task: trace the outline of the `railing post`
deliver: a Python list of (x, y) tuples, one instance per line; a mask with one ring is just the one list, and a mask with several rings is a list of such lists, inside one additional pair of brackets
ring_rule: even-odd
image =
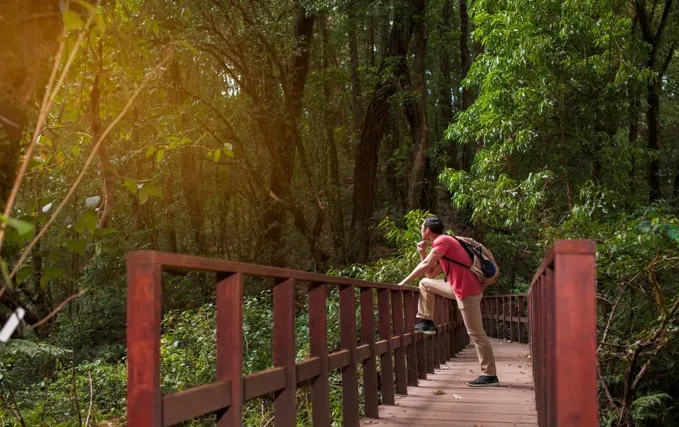
[[(416, 351), (418, 356), (417, 361), (417, 369), (418, 379), (427, 379), (426, 360), (426, 352), (425, 335), (416, 333), (414, 337), (416, 345)], [(413, 310), (416, 312), (418, 307), (418, 299), (414, 298)]]
[(217, 349), (216, 372), (218, 381), (231, 380), (231, 405), (225, 410), (217, 413), (217, 426), (222, 427), (242, 426), (243, 387), (242, 380), (242, 315), (243, 279), (240, 273), (227, 276), (219, 274), (216, 289), (216, 304), (217, 308), (216, 323), (216, 335)]
[(343, 285), (340, 288), (340, 321), (342, 326), (340, 334), (340, 343), (342, 348), (349, 350), (350, 356), (350, 365), (342, 369), (343, 422), (344, 426), (351, 427), (359, 425), (358, 396), (357, 359), (356, 328), (356, 319), (354, 287)]
[(363, 379), (365, 410), (365, 415), (370, 418), (378, 418), (378, 390), (376, 364), (376, 353), (374, 333), (375, 329), (373, 293), (373, 288), (365, 287), (360, 289), (360, 301), (362, 333), (362, 344), (368, 344), (370, 349), (370, 357), (363, 361)]
[(447, 298), (441, 297), (438, 302), (436, 309), (437, 316), (441, 326), (438, 328), (436, 337), (438, 344), (438, 353), (437, 368), (440, 368), (440, 365), (445, 364), (446, 361), (445, 356), (445, 315), (445, 311), (444, 309)]
[(160, 337), (161, 315), (161, 270), (159, 265), (145, 262), (139, 254), (129, 253), (126, 260), (128, 284), (127, 301), (127, 348), (128, 366), (127, 403), (128, 425), (135, 427), (162, 427), (162, 395), (160, 387)]
[(450, 299), (445, 299), (442, 305), (442, 312), (444, 325), (443, 332), (443, 339), (444, 359), (444, 363), (448, 361), (452, 357), (450, 353), (449, 333), (450, 327), (449, 309), (450, 303)]
[(441, 337), (440, 326), (441, 322), (440, 321), (440, 302), (442, 297), (436, 294), (434, 302), (434, 316), (433, 320), (435, 325), (436, 331), (436, 335), (431, 336), (432, 348), (433, 348), (432, 355), (432, 373), (434, 373), (434, 369), (440, 369), (440, 335)]
[(451, 358), (456, 355), (456, 341), (455, 337), (456, 329), (456, 322), (455, 309), (456, 303), (452, 299), (448, 301), (447, 308), (448, 315), (449, 321), (450, 326), (447, 334), (448, 336), (449, 353)]
[(378, 289), (378, 312), (379, 334), (381, 340), (386, 340), (387, 344), (387, 352), (380, 356), (380, 374), (381, 378), (382, 404), (394, 405), (395, 401), (393, 382), (394, 378), (393, 367), (393, 357), (392, 359), (393, 347), (391, 341), (390, 306), (390, 289)]
[(327, 322), (326, 305), (327, 285), (320, 283), (312, 283), (309, 288), (309, 315), (310, 353), (311, 357), (318, 357), (320, 361), (320, 372), (319, 376), (312, 380), (311, 388), (312, 406), (312, 421), (314, 427), (330, 427), (329, 383), (328, 374)]
[(295, 295), (295, 281), (291, 278), (275, 285), (273, 292), (273, 335), (274, 347), (273, 351), (274, 367), (284, 367), (286, 376), (286, 387), (275, 396), (274, 423), (276, 427), (296, 427), (296, 367), (295, 336), (295, 309), (294, 305)]
[(494, 325), (493, 326), (494, 332), (493, 337), (498, 338), (500, 338), (500, 334), (499, 313), (500, 308), (499, 303), (499, 298), (495, 297), (493, 299), (494, 304), (493, 313), (493, 321)]
[(416, 336), (414, 328), (416, 314), (415, 313), (415, 307), (413, 304), (413, 297), (415, 294), (411, 291), (406, 291), (404, 295), (405, 321), (406, 322), (405, 329), (406, 333), (409, 334), (410, 338), (407, 348), (407, 356), (408, 386), (418, 386), (417, 361), (418, 355), (416, 349)]
[(404, 324), (403, 297), (401, 291), (392, 291), (392, 306), (393, 330), (394, 336), (399, 337), (399, 347), (395, 349), (394, 360), (395, 360), (396, 380), (396, 391), (398, 394), (405, 395), (407, 394), (407, 377), (405, 353)]
[(556, 353), (554, 362), (556, 368), (555, 419), (557, 427), (593, 426), (598, 424), (596, 353), (597, 342), (595, 248), (593, 241), (558, 241), (554, 247), (556, 276), (554, 286), (554, 316), (557, 321), (555, 332)]

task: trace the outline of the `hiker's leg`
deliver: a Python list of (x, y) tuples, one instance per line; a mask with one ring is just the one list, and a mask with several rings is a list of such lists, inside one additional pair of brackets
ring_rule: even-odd
[(420, 281), (419, 286), (420, 293), (418, 303), (418, 312), (417, 317), (426, 320), (433, 320), (434, 316), (434, 311), (435, 295), (437, 294), (449, 298), (454, 298), (450, 284), (444, 280), (438, 279), (431, 279), (425, 278)]
[(472, 296), (466, 297), (458, 301), (458, 306), (461, 312), (466, 329), (471, 340), (474, 344), (476, 349), (478, 358), (481, 365), (481, 371), (482, 375), (495, 376), (496, 372), (495, 360), (492, 347), (488, 339), (484, 329), (481, 315), (480, 304), (483, 294), (482, 293)]

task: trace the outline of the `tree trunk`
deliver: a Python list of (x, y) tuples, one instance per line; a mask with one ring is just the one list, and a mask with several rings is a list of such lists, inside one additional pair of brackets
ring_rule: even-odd
[(649, 202), (655, 201), (661, 198), (660, 163), (658, 156), (658, 152), (660, 147), (660, 138), (659, 133), (660, 123), (660, 108), (659, 83), (652, 83), (648, 84), (647, 89), (647, 108), (646, 113), (648, 136), (648, 148), (653, 156), (649, 164), (648, 176), (650, 189)]
[(52, 64), (53, 56), (57, 48), (57, 37), (61, 30), (61, 15), (59, 11), (59, 0), (5, 0), (0, 3), (0, 15), (2, 22), (0, 29), (0, 39), (4, 42), (0, 54), (0, 212), (4, 211), (9, 194), (15, 180), (20, 156), (20, 145), (26, 117), (33, 105), (39, 105)]
[[(174, 205), (174, 183), (173, 179), (174, 175), (172, 168), (170, 166), (165, 173), (163, 197), (165, 220), (166, 234), (168, 251), (174, 253), (178, 252), (176, 228), (174, 210), (173, 203)], [(172, 160), (169, 160), (169, 164), (171, 165)]]
[[(97, 153), (101, 164), (103, 203), (98, 225), (99, 230), (110, 226), (110, 219), (114, 203), (114, 188), (113, 188), (115, 176), (107, 149), (107, 141), (103, 141)], [(90, 95), (89, 118), (93, 141), (97, 141), (100, 137), (102, 133), (102, 128), (100, 115), (101, 95), (101, 91), (100, 84), (103, 71), (103, 43), (100, 39), (98, 50), (98, 66)]]
[[(325, 130), (329, 176), (328, 192), (331, 205), (331, 230), (333, 238), (333, 243), (338, 252), (336, 256), (342, 263), (345, 256), (345, 248), (344, 241), (345, 237), (344, 224), (344, 210), (342, 204), (339, 168), (337, 148), (334, 133), (334, 118), (335, 114), (328, 108), (325, 115)], [(330, 67), (330, 60), (329, 37), (327, 29), (327, 23), (324, 18), (321, 23), (323, 54), (322, 66), (325, 71)], [(331, 101), (333, 89), (330, 82), (326, 79), (324, 86), (324, 104), (329, 107), (332, 103)], [(358, 85), (358, 75), (356, 72), (356, 80)], [(360, 123), (355, 129), (358, 132)], [(352, 69), (352, 80), (354, 78)], [(356, 102), (359, 98), (352, 100)]]
[(394, 24), (390, 35), (388, 55), (381, 61), (378, 81), (375, 87), (366, 112), (360, 141), (357, 149), (354, 173), (354, 179), (352, 227), (352, 260), (364, 260), (368, 258), (370, 240), (369, 235), (369, 224), (373, 214), (376, 185), (376, 175), (379, 149), (386, 125), (388, 114), (388, 101), (397, 89), (397, 78), (406, 74), (406, 56), (413, 31), (413, 11), (421, 9), (423, 0), (413, 0), (398, 5), (396, 9)]
[[(269, 131), (268, 123), (260, 123), (273, 155), (271, 173), (269, 179), (271, 201), (263, 215), (265, 230), (263, 237), (265, 247), (271, 248), (266, 254), (271, 265), (285, 266), (286, 255), (283, 239), (283, 228), (286, 210), (292, 212), (297, 226), (307, 239), (314, 257), (317, 257), (315, 244), (316, 238), (310, 236), (303, 211), (297, 207), (292, 191), (292, 183), (295, 163), (293, 155), (297, 150), (302, 167), (306, 164), (305, 155), (298, 130), (302, 107), (302, 97), (309, 68), (310, 48), (313, 32), (315, 14), (307, 15), (306, 10), (300, 6), (298, 12), (295, 30), (295, 49), (292, 55), (292, 66), (287, 98), (281, 107), (288, 113), (284, 116), (277, 114), (276, 105), (269, 111), (278, 117), (269, 117), (273, 123), (273, 132)], [(272, 95), (278, 92), (270, 80), (266, 92)]]
[[(453, 25), (452, 20), (452, 0), (445, 0), (441, 12), (441, 23), (438, 28), (438, 35), (440, 43), (439, 48), (439, 70), (441, 75), (441, 79), (439, 89), (439, 108), (440, 122), (441, 126), (437, 131), (437, 138), (441, 138), (443, 133), (453, 121), (453, 93), (451, 79), (452, 70), (451, 61), (451, 51), (448, 46), (449, 34)], [(453, 167), (459, 168), (457, 145), (455, 142), (448, 145), (448, 154), (451, 159)]]
[(415, 44), (414, 48), (415, 62), (415, 86), (418, 92), (416, 130), (413, 141), (416, 149), (413, 165), (410, 177), (410, 182), (408, 200), (408, 206), (410, 210), (422, 207), (422, 203), (425, 198), (423, 191), (425, 187), (426, 153), (427, 155), (429, 131), (428, 130), (426, 109), (427, 105), (427, 98), (426, 79), (425, 74), (426, 70), (425, 59), (427, 51), (427, 37), (426, 18), (427, 1), (423, 0), (423, 8), (420, 10), (421, 14), (417, 15), (414, 19), (415, 26), (414, 35)]
[[(349, 42), (350, 64), (350, 70), (352, 86), (352, 115), (355, 133), (359, 133), (362, 121), (361, 85), (358, 72), (359, 66), (357, 32), (357, 19), (356, 15), (357, 1), (353, 0), (348, 2), (348, 32)], [(327, 34), (326, 23), (323, 21), (324, 52), (327, 50)], [(324, 58), (325, 67), (327, 67), (327, 58), (324, 53)]]
[(660, 90), (663, 77), (673, 57), (676, 45), (671, 46), (668, 54), (663, 62), (659, 64), (658, 57), (672, 5), (672, 0), (665, 0), (661, 17), (658, 26), (654, 29), (655, 17), (655, 2), (650, 17), (646, 8), (646, 3), (642, 1), (636, 1), (634, 5), (636, 14), (635, 22), (638, 23), (643, 41), (650, 47), (647, 58), (646, 67), (657, 74), (647, 85), (647, 107), (646, 114), (648, 141), (647, 146), (651, 153), (652, 158), (648, 168), (648, 177), (650, 190), (649, 195), (649, 201), (652, 202), (661, 198), (660, 163), (658, 156), (660, 145)]
[[(459, 0), (460, 30), (460, 54), (461, 76), (461, 81), (465, 78), (469, 70), (471, 63), (471, 57), (469, 47), (469, 18), (467, 10), (467, 0)], [(474, 148), (474, 144), (466, 144), (463, 148), (462, 152), (461, 167), (464, 170), (469, 171), (473, 160)], [(462, 91), (462, 102), (460, 110), (464, 112), (472, 103), (472, 93), (466, 86)]]

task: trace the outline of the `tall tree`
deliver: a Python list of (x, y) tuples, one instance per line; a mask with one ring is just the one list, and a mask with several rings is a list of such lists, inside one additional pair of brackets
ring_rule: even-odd
[(396, 93), (400, 79), (407, 74), (406, 56), (415, 26), (413, 21), (417, 11), (422, 10), (424, 0), (396, 1), (394, 23), (390, 32), (388, 54), (382, 58), (378, 73), (379, 77), (373, 89), (371, 98), (366, 111), (360, 140), (358, 145), (354, 170), (353, 209), (351, 224), (352, 259), (367, 260), (370, 241), (370, 223), (374, 211), (377, 169), (379, 148), (383, 137), (388, 117), (388, 101)]
[(648, 79), (646, 90), (646, 121), (648, 136), (648, 148), (651, 154), (652, 158), (649, 164), (648, 177), (650, 189), (649, 200), (653, 201), (662, 198), (660, 172), (660, 159), (658, 158), (660, 146), (660, 93), (664, 76), (672, 60), (679, 38), (670, 41), (669, 45), (663, 40), (666, 36), (666, 29), (673, 6), (673, 0), (665, 0), (662, 4), (662, 9), (659, 20), (656, 16), (657, 1), (649, 2), (642, 0), (635, 0), (634, 5), (636, 15), (634, 20), (638, 23), (643, 41), (647, 44), (648, 54), (645, 66), (655, 75)]
[(427, 1), (423, 0), (423, 7), (413, 19), (415, 24), (414, 37), (414, 45), (415, 67), (414, 74), (415, 88), (417, 92), (416, 109), (416, 119), (410, 124), (416, 129), (413, 133), (413, 141), (415, 152), (409, 183), (408, 206), (410, 210), (422, 207), (424, 196), (423, 192), (425, 175), (429, 134), (427, 118), (426, 60), (428, 39), (426, 21)]

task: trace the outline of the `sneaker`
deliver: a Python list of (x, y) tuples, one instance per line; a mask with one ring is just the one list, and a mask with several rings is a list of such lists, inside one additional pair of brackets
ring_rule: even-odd
[(416, 324), (414, 328), (416, 332), (417, 332), (429, 335), (435, 335), (436, 333), (436, 328), (433, 322), (432, 321), (422, 320), (422, 321)]
[(497, 376), (493, 376), (481, 375), (476, 379), (468, 382), (467, 385), (471, 387), (495, 387), (499, 386), (499, 381)]

